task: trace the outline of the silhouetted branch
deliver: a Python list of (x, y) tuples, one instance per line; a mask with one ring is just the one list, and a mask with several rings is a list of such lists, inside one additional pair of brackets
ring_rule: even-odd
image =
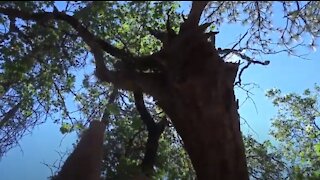
[(207, 16), (205, 20), (206, 21), (207, 20), (217, 12), (218, 12), (225, 2), (224, 1), (220, 1), (221, 5), (220, 3), (216, 8), (215, 6), (215, 10), (214, 10), (210, 13), (211, 14)]
[(190, 21), (191, 24), (195, 25), (195, 26), (199, 24), (200, 18), (203, 11), (205, 7), (209, 1), (193, 1), (192, 4), (191, 10), (188, 16), (188, 20), (186, 21)]
[(21, 105), (21, 101), (15, 105), (7, 112), (3, 115), (3, 117), (0, 121), (0, 130), (2, 127), (3, 126), (11, 120), (12, 120), (16, 113), (19, 109)]
[(153, 167), (155, 163), (157, 150), (158, 149), (159, 141), (160, 136), (164, 130), (167, 124), (167, 120), (165, 119), (164, 119), (158, 123), (155, 123), (152, 117), (145, 106), (143, 99), (143, 95), (141, 91), (136, 91), (134, 92), (135, 104), (137, 109), (140, 115), (143, 122), (147, 127), (148, 135), (148, 139), (147, 141), (145, 155), (143, 160), (141, 164), (142, 170), (145, 175), (148, 176), (152, 175), (153, 171)]

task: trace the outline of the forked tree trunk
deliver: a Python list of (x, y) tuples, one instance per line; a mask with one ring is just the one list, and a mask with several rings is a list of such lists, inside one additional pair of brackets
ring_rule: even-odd
[(246, 159), (240, 126), (237, 104), (234, 93), (234, 81), (236, 77), (239, 64), (235, 63), (227, 63), (222, 60), (214, 46), (213, 42), (208, 41), (210, 34), (204, 32), (208, 25), (198, 26), (200, 16), (205, 4), (201, 2), (197, 4), (194, 2), (191, 12), (187, 21), (181, 25), (180, 32), (174, 37), (170, 38), (164, 46), (162, 60), (165, 66), (163, 86), (164, 91), (159, 95), (155, 96), (159, 104), (170, 118), (183, 141), (186, 149), (189, 155), (199, 180), (248, 180), (248, 173), (246, 163)]

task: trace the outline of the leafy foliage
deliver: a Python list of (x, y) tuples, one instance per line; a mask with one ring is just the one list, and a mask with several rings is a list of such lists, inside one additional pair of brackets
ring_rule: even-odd
[(272, 89), (267, 92), (268, 97), (272, 98), (274, 105), (279, 108), (278, 115), (273, 120), (271, 134), (277, 140), (280, 142), (279, 147), (283, 153), (283, 155), (291, 166), (292, 176), (296, 178), (304, 178), (319, 177), (320, 161), (319, 150), (320, 136), (319, 119), (320, 115), (319, 110), (319, 104), (320, 86), (315, 85), (314, 91), (307, 89), (300, 95), (294, 93), (290, 93), (285, 95), (281, 95), (281, 91), (278, 89)]
[(244, 137), (244, 144), (245, 142), (247, 160), (249, 173), (251, 177), (251, 178), (258, 179), (284, 179), (286, 171), (286, 165), (283, 161), (281, 152), (275, 150), (270, 141), (266, 141), (262, 143), (257, 142), (253, 137), (249, 135)]
[[(0, 138), (0, 157), (16, 144), (27, 131), (51, 118), (55, 122), (61, 124), (61, 133), (67, 133), (75, 130), (82, 131), (89, 120), (100, 118), (105, 111), (109, 112), (110, 122), (106, 133), (104, 169), (102, 174), (109, 178), (130, 177), (139, 171), (138, 167), (143, 156), (147, 135), (145, 128), (136, 111), (133, 102), (132, 94), (118, 89), (110, 84), (97, 81), (93, 74), (93, 64), (91, 60), (90, 49), (79, 36), (77, 31), (64, 21), (49, 19), (43, 19), (38, 22), (27, 20), (4, 14), (3, 10), (12, 8), (32, 13), (55, 11), (56, 6), (61, 11), (76, 18), (95, 36), (104, 40), (112, 45), (133, 55), (149, 55), (160, 49), (162, 43), (150, 34), (149, 29), (153, 29), (165, 31), (167, 15), (170, 15), (170, 22), (176, 32), (182, 19), (176, 10), (179, 6), (177, 2), (83, 2), (79, 1), (60, 4), (56, 2), (36, 1), (2, 1), (0, 5)], [(286, 51), (293, 55), (296, 44), (303, 45), (299, 42), (295, 44), (290, 44), (295, 40), (299, 40), (303, 34), (311, 35), (311, 43), (305, 45), (315, 47), (315, 40), (319, 35), (319, 2), (282, 2), (278, 5), (271, 2), (212, 2), (206, 12), (206, 20), (214, 20), (214, 27), (218, 29), (225, 21), (232, 23), (240, 22), (249, 27), (248, 35), (243, 42), (237, 44), (241, 53), (244, 48), (253, 55), (260, 53), (269, 54), (281, 52), (274, 49), (274, 45), (284, 45)], [(273, 131), (273, 135), (282, 142), (290, 142), (285, 146), (286, 152), (285, 156), (292, 163), (303, 162), (303, 167), (293, 168), (294, 172), (304, 177), (311, 175), (320, 166), (318, 161), (309, 162), (308, 157), (319, 158), (319, 131), (316, 125), (311, 123), (320, 115), (310, 108), (315, 106), (316, 102), (315, 98), (304, 99), (298, 96), (292, 95), (283, 99), (279, 98), (274, 101), (276, 105), (283, 103), (295, 103), (297, 107), (292, 106), (287, 110), (297, 118), (285, 122), (286, 115), (279, 115), (273, 126), (279, 130)], [(193, 179), (195, 175), (190, 161), (176, 132), (170, 124), (161, 137), (155, 169), (154, 179), (160, 179), (166, 176), (170, 179)], [(283, 164), (276, 164), (281, 159), (278, 153), (267, 148), (271, 147), (268, 142), (260, 144), (250, 137), (245, 141), (249, 152), (248, 159), (251, 175), (259, 178), (274, 179), (282, 177)], [(284, 27), (274, 27), (271, 16), (280, 5), (284, 10), (284, 16), (288, 24)], [(148, 96), (148, 109), (157, 122), (165, 116), (152, 99)], [(106, 66), (111, 69), (117, 69), (119, 64), (120, 60), (109, 54), (104, 54)], [(281, 34), (280, 42), (266, 36), (273, 31)], [(110, 99), (114, 91), (116, 95), (115, 101), (110, 105)], [(293, 137), (288, 130), (293, 127), (297, 128)], [(272, 97), (279, 96), (278, 91), (270, 92)], [(298, 152), (290, 151), (294, 146)], [(295, 143), (303, 144), (296, 148)]]
[[(120, 112), (112, 113), (114, 117), (112, 119), (109, 125), (108, 132), (106, 133), (105, 148), (104, 165), (102, 174), (104, 174), (106, 179), (130, 179), (140, 172), (140, 165), (144, 155), (147, 138), (147, 133), (145, 127), (142, 122), (137, 111), (135, 109), (134, 102), (131, 96), (120, 95), (124, 101), (120, 100), (121, 107)], [(170, 127), (165, 130), (159, 141), (159, 147), (155, 167), (155, 172), (153, 176), (154, 179), (160, 179), (167, 177), (186, 179), (193, 179), (195, 175), (192, 165), (181, 143), (182, 143), (173, 127)], [(161, 118), (155, 110), (155, 107), (149, 106), (149, 109), (153, 117), (156, 121), (160, 121)]]

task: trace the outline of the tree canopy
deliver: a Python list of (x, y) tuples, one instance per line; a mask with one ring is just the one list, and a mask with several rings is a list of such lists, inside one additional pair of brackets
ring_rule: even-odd
[[(91, 119), (98, 119), (107, 112), (110, 120), (106, 131), (104, 169), (102, 174), (109, 178), (129, 177), (139, 171), (138, 166), (144, 157), (149, 128), (157, 128), (159, 143), (153, 176), (159, 178), (165, 176), (171, 178), (192, 179), (196, 176), (184, 147), (184, 144), (174, 128), (171, 120), (150, 94), (157, 94), (153, 87), (158, 87), (157, 91), (166, 91), (158, 84), (159, 75), (167, 70), (168, 65), (177, 74), (179, 70), (173, 62), (162, 62), (156, 58), (164, 56), (161, 50), (167, 46), (175, 35), (183, 30), (183, 23), (187, 17), (177, 10), (182, 3), (176, 2), (119, 2), (113, 1), (109, 2), (81, 1), (60, 3), (51, 1), (5, 1), (0, 3), (0, 149), (0, 157), (17, 144), (23, 135), (34, 127), (49, 120), (61, 125), (61, 133), (67, 133), (73, 131), (81, 132)], [(240, 57), (238, 77), (234, 85), (241, 86), (241, 75), (251, 64), (268, 65), (270, 61), (258, 57), (285, 52), (303, 58), (301, 52), (296, 52), (297, 48), (303, 46), (313, 49), (317, 46), (316, 41), (320, 34), (319, 20), (320, 16), (320, 3), (316, 1), (242, 2), (232, 2), (212, 1), (206, 7), (201, 19), (202, 27), (215, 47), (215, 37), (222, 23), (240, 24), (249, 29), (239, 37), (231, 47), (216, 47), (218, 53), (224, 61), (228, 55), (234, 54)], [(318, 158), (319, 142), (316, 138), (320, 133), (317, 124), (308, 122), (313, 118), (317, 117), (319, 112), (313, 110), (316, 100), (311, 97), (304, 99), (300, 96), (292, 95), (281, 98), (278, 91), (270, 91), (269, 96), (274, 98), (275, 106), (283, 103), (294, 104), (286, 109), (293, 113), (294, 119), (288, 121), (286, 115), (280, 114), (273, 123), (276, 129), (271, 133), (281, 142), (288, 142), (284, 146), (286, 160), (294, 164), (301, 161), (306, 161), (303, 166), (294, 167), (294, 172), (303, 177), (314, 176), (320, 161), (309, 162), (306, 157)], [(259, 176), (253, 167), (263, 169), (264, 173), (258, 172), (262, 178), (278, 178), (283, 176), (275, 171), (284, 172), (285, 165), (274, 162), (262, 165), (256, 160), (248, 160), (250, 174)], [(250, 137), (244, 140), (247, 147), (247, 158), (251, 158), (251, 153), (269, 155), (267, 142), (260, 144)], [(298, 133), (293, 139), (289, 133), (288, 128), (296, 128)], [(302, 144), (296, 152), (289, 150), (298, 142)], [(274, 24), (274, 18), (283, 18), (284, 24)], [(275, 151), (271, 158), (282, 159)], [(310, 91), (306, 91), (305, 95), (310, 95)]]

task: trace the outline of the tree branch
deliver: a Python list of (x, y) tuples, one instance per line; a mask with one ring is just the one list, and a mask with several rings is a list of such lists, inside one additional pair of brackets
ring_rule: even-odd
[(267, 60), (263, 62), (261, 61), (254, 60), (248, 56), (244, 54), (239, 53), (241, 52), (241, 50), (231, 49), (224, 49), (218, 48), (218, 53), (221, 54), (228, 54), (233, 53), (241, 57), (242, 59), (247, 61), (251, 63), (265, 65), (267, 65), (271, 62)]
[(71, 179), (69, 180), (78, 179), (87, 179), (98, 180), (100, 176), (101, 166), (102, 165), (101, 161), (103, 153), (103, 146), (104, 134), (106, 126), (104, 122), (93, 120), (95, 121), (91, 121), (89, 128), (85, 131), (80, 141), (75, 149), (67, 159), (58, 175), (52, 179), (57, 180), (62, 180)]
[(241, 68), (241, 69), (238, 76), (238, 81), (234, 83), (236, 84), (234, 85), (241, 85), (241, 77), (245, 69), (246, 69), (252, 64), (268, 65), (271, 62), (268, 60), (264, 61), (264, 62), (256, 60), (254, 60), (248, 56), (244, 54), (241, 53), (242, 50), (240, 49), (238, 50), (233, 48), (236, 46), (233, 46), (232, 49), (224, 49), (218, 48), (218, 52), (219, 54), (223, 54), (222, 58), (224, 59), (228, 54), (232, 53), (237, 55), (243, 59), (243, 60), (247, 61), (247, 64)]
[(91, 47), (92, 43), (96, 40), (97, 44), (101, 45), (102, 49), (109, 53), (111, 55), (120, 59), (128, 55), (120, 49), (116, 48), (108, 43), (101, 39), (98, 39), (91, 33), (74, 17), (66, 14), (62, 12), (55, 11), (53, 12), (49, 12), (31, 13), (11, 8), (1, 8), (0, 6), (0, 13), (4, 14), (10, 17), (17, 17), (26, 20), (33, 20), (37, 22), (42, 23), (45, 21), (56, 19), (57, 20), (62, 20), (66, 22), (70, 25), (78, 32), (80, 37), (82, 37), (85, 42)]
[(2, 128), (7, 123), (15, 116), (16, 112), (20, 109), (21, 103), (22, 101), (19, 102), (19, 103), (15, 105), (7, 112), (3, 115), (3, 119), (0, 120), (0, 128)]
[(153, 119), (152, 117), (145, 106), (143, 99), (143, 95), (142, 92), (138, 91), (135, 91), (134, 94), (135, 104), (138, 111), (140, 115), (142, 120), (147, 127), (148, 132), (150, 132), (154, 131), (154, 128), (156, 124)]
[(209, 1), (193, 1), (192, 4), (191, 10), (189, 15), (188, 16), (187, 22), (188, 20), (189, 22), (189, 23), (195, 26), (197, 26), (199, 23), (201, 15), (205, 7)]
[(216, 9), (214, 10), (210, 13), (211, 14), (207, 16), (205, 20), (206, 21), (217, 12), (218, 12), (225, 2), (226, 1), (216, 1), (220, 3), (217, 7), (211, 7)]
[(241, 80), (242, 82), (241, 77), (242, 75), (245, 69), (246, 69), (250, 66), (251, 62), (247, 62), (247, 64), (243, 67), (241, 69), (239, 73), (238, 80), (239, 81), (235, 82), (235, 85), (241, 85)]
[[(100, 80), (112, 83), (119, 88), (129, 90), (134, 90), (140, 88), (149, 93), (153, 88), (149, 85), (155, 86), (159, 86), (157, 79), (159, 79), (157, 74), (146, 73), (142, 74), (137, 73), (137, 75), (133, 69), (130, 73), (128, 71), (124, 72), (116, 71), (109, 71), (106, 67), (104, 62), (103, 51), (104, 51), (115, 57), (123, 60), (123, 61), (127, 60), (131, 58), (131, 62), (137, 61), (139, 65), (139, 60), (142, 59), (152, 60), (155, 56), (143, 57), (134, 57), (130, 54), (121, 49), (116, 48), (105, 41), (96, 37), (74, 17), (61, 12), (56, 11), (50, 12), (30, 13), (15, 9), (9, 8), (0, 8), (0, 13), (1, 13), (10, 17), (17, 17), (26, 20), (33, 20), (41, 24), (50, 20), (61, 20), (66, 22), (74, 28), (78, 33), (78, 34), (90, 48), (91, 51), (94, 56), (95, 60), (96, 68), (96, 75)], [(133, 62), (133, 68), (135, 65)]]
[(165, 119), (164, 119), (158, 123), (155, 123), (152, 117), (145, 106), (143, 99), (143, 95), (141, 91), (136, 91), (134, 92), (135, 104), (137, 109), (140, 115), (143, 122), (147, 127), (148, 135), (148, 139), (147, 141), (145, 155), (141, 165), (143, 173), (147, 176), (151, 176), (153, 172), (153, 167), (155, 163), (157, 150), (158, 149), (159, 141), (160, 136), (164, 130), (167, 124), (167, 120)]

